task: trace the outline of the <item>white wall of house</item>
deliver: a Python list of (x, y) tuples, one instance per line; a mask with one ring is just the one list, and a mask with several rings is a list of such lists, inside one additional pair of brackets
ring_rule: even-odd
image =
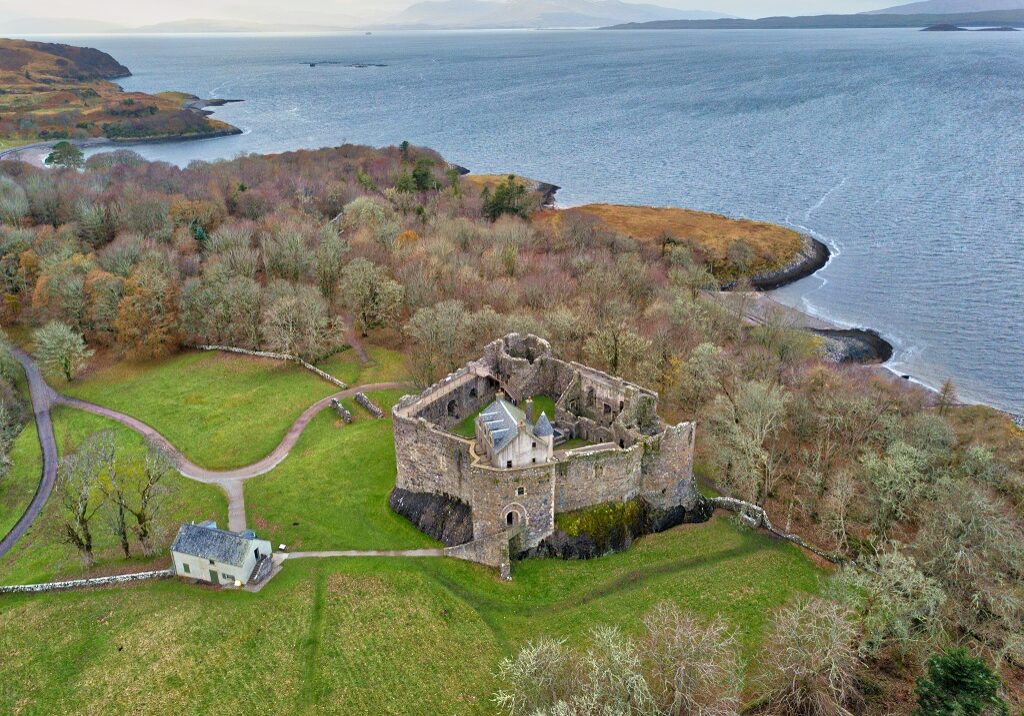
[[(233, 584), (235, 580), (246, 583), (251, 575), (257, 561), (256, 553), (257, 549), (260, 556), (273, 554), (269, 540), (250, 540), (245, 562), (240, 567), (210, 560), (199, 557), (178, 552), (172, 552), (173, 565), (176, 575), (180, 577), (205, 581), (224, 585)], [(214, 572), (217, 578), (215, 583), (213, 577)]]
[(546, 438), (533, 436), (530, 432), (521, 429), (515, 439), (497, 453), (492, 462), (495, 467), (508, 468), (511, 461), (511, 467), (519, 467), (534, 464), (541, 464), (550, 461), (553, 455), (553, 435)]

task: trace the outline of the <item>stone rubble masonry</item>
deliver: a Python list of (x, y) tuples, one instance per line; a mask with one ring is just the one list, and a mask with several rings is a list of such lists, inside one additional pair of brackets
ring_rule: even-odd
[(259, 351), (230, 346), (203, 344), (186, 344), (187, 348), (209, 351), (219, 351), (278, 360), (282, 360), (294, 362), (325, 380), (345, 390), (349, 387), (346, 383), (309, 363), (295, 355), (265, 351)]
[(354, 420), (351, 414), (337, 398), (331, 400), (332, 405), (338, 413), (344, 423), (349, 425)]
[[(513, 527), (521, 527), (521, 548), (533, 548), (554, 531), (554, 514), (642, 496), (653, 508), (695, 507), (700, 499), (692, 474), (695, 424), (686, 422), (669, 427), (656, 417), (657, 393), (579, 363), (562, 361), (551, 356), (550, 344), (538, 337), (513, 333), (486, 346), (483, 357), (464, 366), (415, 396), (406, 396), (392, 409), (397, 466), (396, 487), (406, 492), (442, 495), (471, 507), (474, 542), (490, 538), (508, 531), (510, 515)], [(555, 425), (575, 436), (607, 445), (602, 449), (564, 453), (551, 462), (508, 469), (494, 468), (475, 452), (475, 442), (447, 431), (492, 401), (499, 389), (516, 401), (543, 394), (556, 398)]]
[(372, 414), (375, 418), (380, 419), (384, 418), (384, 413), (382, 409), (370, 400), (363, 392), (357, 392), (355, 395), (356, 402)]
[(169, 578), (175, 576), (172, 569), (151, 571), (92, 578), (71, 580), (37, 584), (0, 586), (0, 593), (35, 593), (114, 585), (144, 580)]

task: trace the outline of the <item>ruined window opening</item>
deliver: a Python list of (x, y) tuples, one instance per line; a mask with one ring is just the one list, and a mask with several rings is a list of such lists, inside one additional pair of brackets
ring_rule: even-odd
[(603, 411), (605, 415), (607, 415), (611, 414), (612, 410), (611, 406), (609, 404), (605, 403), (604, 403), (603, 407)]
[(451, 417), (458, 418), (457, 411), (457, 404), (456, 400), (450, 400), (447, 405), (447, 414)]
[(624, 448), (625, 447), (624, 443), (624, 439), (620, 439), (619, 442), (619, 446), (620, 448)]
[(619, 409), (620, 411), (624, 409), (624, 400), (620, 400), (619, 403)]
[(512, 466), (512, 460), (507, 460), (506, 462), (506, 466), (507, 468), (511, 468)]
[(518, 486), (516, 492), (517, 496), (524, 496), (526, 493), (525, 487), (520, 486), (519, 488)]
[(587, 405), (596, 405), (596, 394), (594, 388), (589, 388), (587, 391)]
[(478, 395), (477, 390), (475, 387), (470, 389), (469, 394), (471, 398), (476, 398)]

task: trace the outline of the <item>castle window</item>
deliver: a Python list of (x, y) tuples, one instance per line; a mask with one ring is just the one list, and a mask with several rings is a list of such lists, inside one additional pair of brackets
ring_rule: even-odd
[(612, 410), (612, 409), (610, 405), (604, 402), (603, 407), (603, 411), (605, 415), (607, 415), (611, 414)]
[(537, 444), (536, 442), (532, 442), (532, 448), (536, 450)]
[(536, 464), (535, 463), (537, 462), (536, 459), (537, 458), (532, 458), (532, 463)]
[(469, 394), (471, 398), (476, 398), (478, 394), (476, 389), (475, 387), (470, 389)]
[(620, 449), (625, 447), (624, 443), (624, 439), (620, 439), (619, 442)]
[(624, 400), (620, 400), (619, 405), (619, 410), (625, 409), (624, 408)]
[(519, 486), (521, 487), (517, 487), (516, 492), (517, 496), (524, 496), (526, 493), (525, 487)]
[(506, 468), (511, 468), (512, 466), (512, 460), (507, 460), (506, 463)]
[(458, 418), (457, 409), (457, 402), (454, 400), (450, 400), (447, 405), (447, 412), (449, 416)]

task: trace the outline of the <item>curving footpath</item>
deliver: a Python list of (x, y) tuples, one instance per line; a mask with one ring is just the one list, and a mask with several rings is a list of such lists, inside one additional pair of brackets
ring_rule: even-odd
[(390, 382), (364, 385), (343, 390), (328, 396), (314, 403), (295, 420), (278, 446), (263, 459), (248, 466), (231, 470), (217, 471), (204, 468), (192, 462), (158, 431), (140, 420), (103, 406), (55, 393), (55, 403), (85, 411), (116, 421), (137, 432), (166, 451), (177, 469), (183, 476), (201, 482), (220, 486), (227, 495), (229, 503), (229, 530), (240, 531), (246, 528), (243, 484), (245, 480), (267, 473), (277, 466), (286, 458), (308, 424), (318, 413), (330, 406), (332, 400), (353, 396), (358, 392), (398, 389), (409, 387), (408, 383)]
[(57, 393), (46, 383), (32, 359), (24, 351), (12, 346), (10, 352), (23, 368), (29, 385), (31, 399), (43, 460), (43, 467), (40, 482), (31, 502), (17, 523), (0, 542), (0, 557), (6, 555), (17, 541), (22, 537), (38, 516), (50, 495), (56, 482), (58, 459), (50, 412), (58, 397)]
[(345, 389), (315, 402), (295, 420), (278, 446), (264, 458), (250, 466), (224, 471), (208, 470), (192, 462), (158, 431), (142, 421), (106, 407), (57, 393), (44, 379), (30, 356), (20, 349), (12, 347), (10, 352), (22, 366), (27, 376), (44, 463), (40, 484), (29, 506), (14, 528), (0, 542), (0, 557), (6, 554), (39, 515), (56, 482), (58, 458), (50, 413), (52, 406), (61, 405), (89, 412), (118, 422), (137, 432), (166, 451), (178, 471), (187, 478), (221, 487), (227, 495), (229, 504), (229, 530), (242, 531), (246, 528), (243, 484), (245, 480), (267, 473), (283, 461), (297, 442), (308, 423), (320, 412), (331, 405), (332, 400), (353, 396), (357, 393), (408, 388), (411, 384), (400, 382), (373, 383)]

